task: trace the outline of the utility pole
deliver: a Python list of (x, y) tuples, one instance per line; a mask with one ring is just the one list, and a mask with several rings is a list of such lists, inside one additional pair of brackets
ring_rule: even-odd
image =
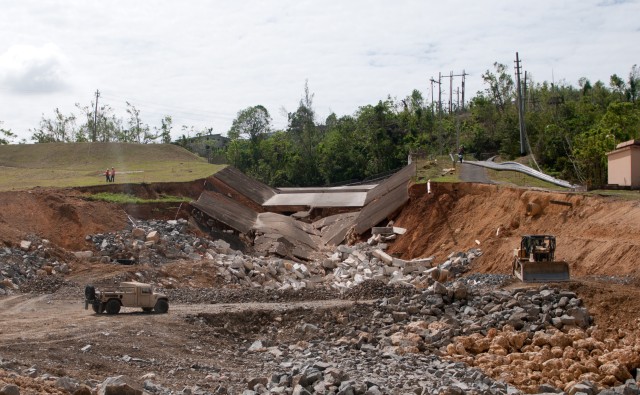
[(465, 76), (467, 75), (464, 69), (463, 68), (462, 77), (461, 87), (462, 89), (462, 109), (464, 112), (465, 104)]
[(432, 114), (435, 113), (434, 110), (434, 99), (433, 86), (434, 82), (435, 82), (433, 78), (430, 79), (431, 85), (431, 102)]
[(520, 143), (520, 150), (522, 156), (526, 154), (524, 138), (525, 140), (524, 106), (523, 105), (522, 88), (520, 80), (521, 66), (518, 52), (516, 52), (516, 58), (515, 62), (517, 91), (518, 111), (519, 117)]
[(528, 106), (530, 109), (530, 102), (527, 91), (528, 85), (527, 79), (528, 79), (527, 71), (525, 69), (524, 75), (523, 94), (523, 109), (527, 109)]
[(434, 83), (438, 84), (439, 89), (438, 100), (439, 100), (438, 105), (438, 114), (441, 110), (441, 91), (440, 87), (441, 83), (440, 78), (441, 80), (441, 76), (440, 75), (438, 81), (437, 81), (432, 78), (430, 79), (431, 85), (432, 104), (434, 103), (434, 99), (433, 88)]
[(93, 142), (96, 142), (97, 140), (97, 118), (98, 104), (98, 100), (100, 95), (99, 90), (96, 90), (96, 94), (95, 92), (96, 98), (95, 104), (94, 119), (94, 123), (93, 138)]
[(439, 91), (438, 99), (439, 107), (439, 113), (442, 113), (442, 105), (441, 96), (442, 92), (441, 87), (441, 80), (442, 76), (440, 71), (439, 73), (439, 77), (438, 81)]
[(453, 112), (452, 106), (453, 100), (453, 93), (452, 82), (454, 77), (462, 77), (462, 108), (463, 110), (465, 106), (464, 101), (465, 94), (464, 96), (465, 86), (465, 75), (469, 75), (463, 70), (462, 74), (455, 74), (451, 71), (449, 76), (445, 76), (445, 78), (450, 78), (449, 107), (449, 113)]
[(450, 97), (449, 104), (449, 112), (451, 115), (452, 111), (452, 105), (453, 99), (452, 101), (453, 95), (452, 85), (453, 77), (453, 71), (451, 71), (450, 74), (450, 84), (449, 99)]

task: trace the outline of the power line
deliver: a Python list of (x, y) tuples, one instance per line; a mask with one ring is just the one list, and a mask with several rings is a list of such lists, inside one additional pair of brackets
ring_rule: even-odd
[(196, 110), (177, 107), (135, 99), (129, 98), (126, 99), (122, 97), (107, 93), (102, 95), (107, 98), (125, 103), (127, 102), (149, 106), (155, 107), (160, 110), (164, 109), (173, 112), (178, 112), (184, 114), (194, 115), (198, 116), (209, 117), (214, 116), (220, 118), (234, 119), (236, 115), (229, 115), (228, 113), (224, 113), (212, 111), (202, 110)]

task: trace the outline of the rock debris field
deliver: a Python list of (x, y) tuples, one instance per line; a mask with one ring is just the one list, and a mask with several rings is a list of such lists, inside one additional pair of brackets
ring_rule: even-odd
[[(278, 256), (263, 257), (232, 248), (231, 243), (202, 233), (187, 220), (137, 220), (124, 229), (85, 235), (85, 248), (70, 251), (31, 233), (16, 243), (0, 247), (0, 394), (341, 394), (513, 394), (534, 393), (599, 394), (639, 394), (640, 342), (635, 329), (640, 323), (639, 314), (627, 309), (625, 326), (601, 325), (639, 295), (632, 276), (586, 277), (562, 284), (521, 284), (505, 273), (478, 272), (473, 269), (488, 251), (477, 243), (442, 255), (403, 259), (389, 248), (395, 242), (377, 237), (327, 250), (311, 261), (294, 261)], [(129, 280), (148, 282), (170, 297), (169, 314), (145, 314), (140, 309), (126, 308), (118, 315), (96, 314), (84, 308), (84, 285), (106, 286)]]

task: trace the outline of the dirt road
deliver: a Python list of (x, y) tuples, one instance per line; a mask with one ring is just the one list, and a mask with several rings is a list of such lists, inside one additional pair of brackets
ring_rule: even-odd
[[(245, 333), (251, 326), (242, 319), (261, 312), (275, 318), (285, 316), (290, 311), (302, 310), (318, 314), (325, 310), (338, 310), (352, 306), (355, 302), (340, 300), (294, 303), (202, 304), (194, 305), (171, 305), (169, 314), (146, 314), (136, 309), (126, 308), (118, 315), (95, 314), (90, 309), (85, 311), (82, 301), (58, 299), (47, 296), (17, 295), (0, 299), (0, 356), (2, 360), (14, 360), (24, 369), (34, 366), (37, 371), (44, 371), (81, 380), (102, 380), (106, 377), (126, 374), (130, 383), (142, 386), (144, 375), (156, 377), (154, 381), (170, 388), (181, 389), (188, 384), (214, 388), (221, 382), (235, 383), (240, 386), (251, 374), (251, 366), (259, 366), (251, 361), (251, 355), (238, 350), (248, 348), (261, 332)], [(219, 327), (203, 319), (214, 322), (218, 316), (223, 318)]]
[(460, 173), (459, 177), (461, 181), (465, 182), (469, 182), (487, 184), (493, 184), (493, 181), (488, 177), (487, 173), (486, 168), (467, 163), (468, 162), (457, 163), (460, 168)]

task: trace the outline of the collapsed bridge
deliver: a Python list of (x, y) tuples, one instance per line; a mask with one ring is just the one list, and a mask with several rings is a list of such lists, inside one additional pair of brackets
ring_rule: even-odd
[(355, 186), (307, 188), (273, 188), (244, 174), (234, 167), (229, 166), (206, 179), (203, 191), (197, 200), (192, 203), (194, 217), (203, 225), (209, 228), (221, 228), (248, 236), (252, 239), (256, 252), (311, 260), (314, 253), (321, 251), (326, 246), (335, 246), (344, 242), (349, 234), (362, 235), (375, 226), (389, 219), (409, 201), (408, 184), (415, 174), (415, 164), (410, 164), (379, 184)]

